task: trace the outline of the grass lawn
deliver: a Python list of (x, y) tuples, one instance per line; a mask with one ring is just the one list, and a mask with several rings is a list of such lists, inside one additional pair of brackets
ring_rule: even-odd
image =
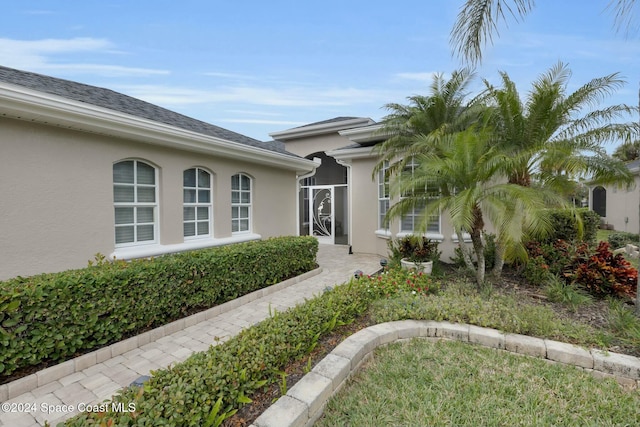
[(374, 357), (329, 403), (316, 427), (343, 426), (496, 426), (537, 425), (588, 426), (640, 425), (640, 393), (636, 390), (625, 390), (613, 380), (600, 380), (576, 368), (550, 363), (543, 360), (453, 341), (431, 341), (415, 339), (409, 342), (395, 343), (377, 350)]

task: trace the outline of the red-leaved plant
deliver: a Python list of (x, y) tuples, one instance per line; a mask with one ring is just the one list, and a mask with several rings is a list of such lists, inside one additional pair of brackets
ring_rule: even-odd
[(576, 256), (573, 260), (571, 272), (565, 273), (565, 277), (570, 281), (584, 288), (594, 295), (598, 296), (613, 295), (634, 297), (636, 293), (637, 278), (638, 272), (621, 254), (614, 255), (611, 251), (608, 242), (601, 241), (593, 254), (588, 251), (586, 243), (579, 245)]

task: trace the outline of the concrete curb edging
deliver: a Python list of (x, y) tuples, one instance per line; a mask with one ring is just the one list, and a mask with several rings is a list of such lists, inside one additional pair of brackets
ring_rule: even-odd
[(640, 359), (636, 357), (593, 349), (589, 350), (570, 344), (515, 334), (506, 334), (494, 329), (484, 328), (471, 325), (429, 321), (405, 320), (375, 325), (359, 331), (346, 339), (321, 361), (283, 396), (267, 409), (250, 427), (311, 427), (321, 416), (328, 400), (341, 389), (349, 377), (357, 371), (363, 362), (372, 356), (372, 352), (378, 347), (395, 341), (415, 338), (450, 339), (545, 359), (551, 362), (575, 366), (583, 369), (601, 378), (609, 377), (614, 378), (623, 385), (640, 387)]
[(27, 376), (0, 386), (0, 402), (11, 399), (72, 374), (85, 369), (169, 335), (234, 309), (240, 306), (298, 283), (321, 273), (324, 270), (320, 267), (279, 283), (258, 290), (243, 296), (219, 305), (135, 336), (47, 368)]

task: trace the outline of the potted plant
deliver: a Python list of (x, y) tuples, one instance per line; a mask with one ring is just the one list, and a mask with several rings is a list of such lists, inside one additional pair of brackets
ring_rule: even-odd
[(437, 255), (437, 243), (431, 241), (425, 237), (421, 237), (413, 235), (409, 235), (396, 240), (396, 249), (401, 257), (401, 264), (403, 269), (415, 269), (429, 275), (433, 268), (433, 260)]

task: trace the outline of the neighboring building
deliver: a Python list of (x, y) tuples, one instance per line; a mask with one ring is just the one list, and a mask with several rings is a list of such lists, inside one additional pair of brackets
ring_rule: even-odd
[(638, 234), (640, 231), (640, 221), (639, 217), (640, 207), (640, 160), (636, 160), (626, 164), (630, 171), (634, 174), (635, 182), (629, 189), (618, 186), (590, 186), (589, 208), (599, 214), (602, 218), (603, 224), (617, 231), (629, 232)]
[(98, 253), (121, 259), (131, 259), (275, 236), (296, 234), (297, 177), (314, 172), (315, 163), (285, 151), (282, 145), (273, 141), (266, 143), (196, 120), (110, 90), (0, 66), (0, 279), (82, 267)]
[[(367, 118), (349, 117), (339, 117), (333, 119), (270, 134), (275, 140), (284, 143), (286, 150), (309, 159), (319, 158), (323, 161), (314, 175), (305, 178), (301, 181), (298, 202), (298, 230), (301, 235), (316, 235), (321, 242), (351, 245), (353, 252), (376, 253), (383, 256), (387, 254), (388, 242), (393, 238), (413, 234), (415, 221), (420, 212), (411, 212), (387, 226), (383, 220), (388, 209), (395, 201), (390, 198), (388, 180), (383, 172), (372, 177), (373, 170), (378, 160), (373, 149), (375, 145), (384, 141), (385, 137), (379, 132), (382, 126)], [(458, 242), (453, 229), (444, 219), (445, 215), (435, 215), (431, 220), (425, 236), (440, 243), (439, 248), (442, 253), (442, 260), (448, 262), (453, 255)]]

